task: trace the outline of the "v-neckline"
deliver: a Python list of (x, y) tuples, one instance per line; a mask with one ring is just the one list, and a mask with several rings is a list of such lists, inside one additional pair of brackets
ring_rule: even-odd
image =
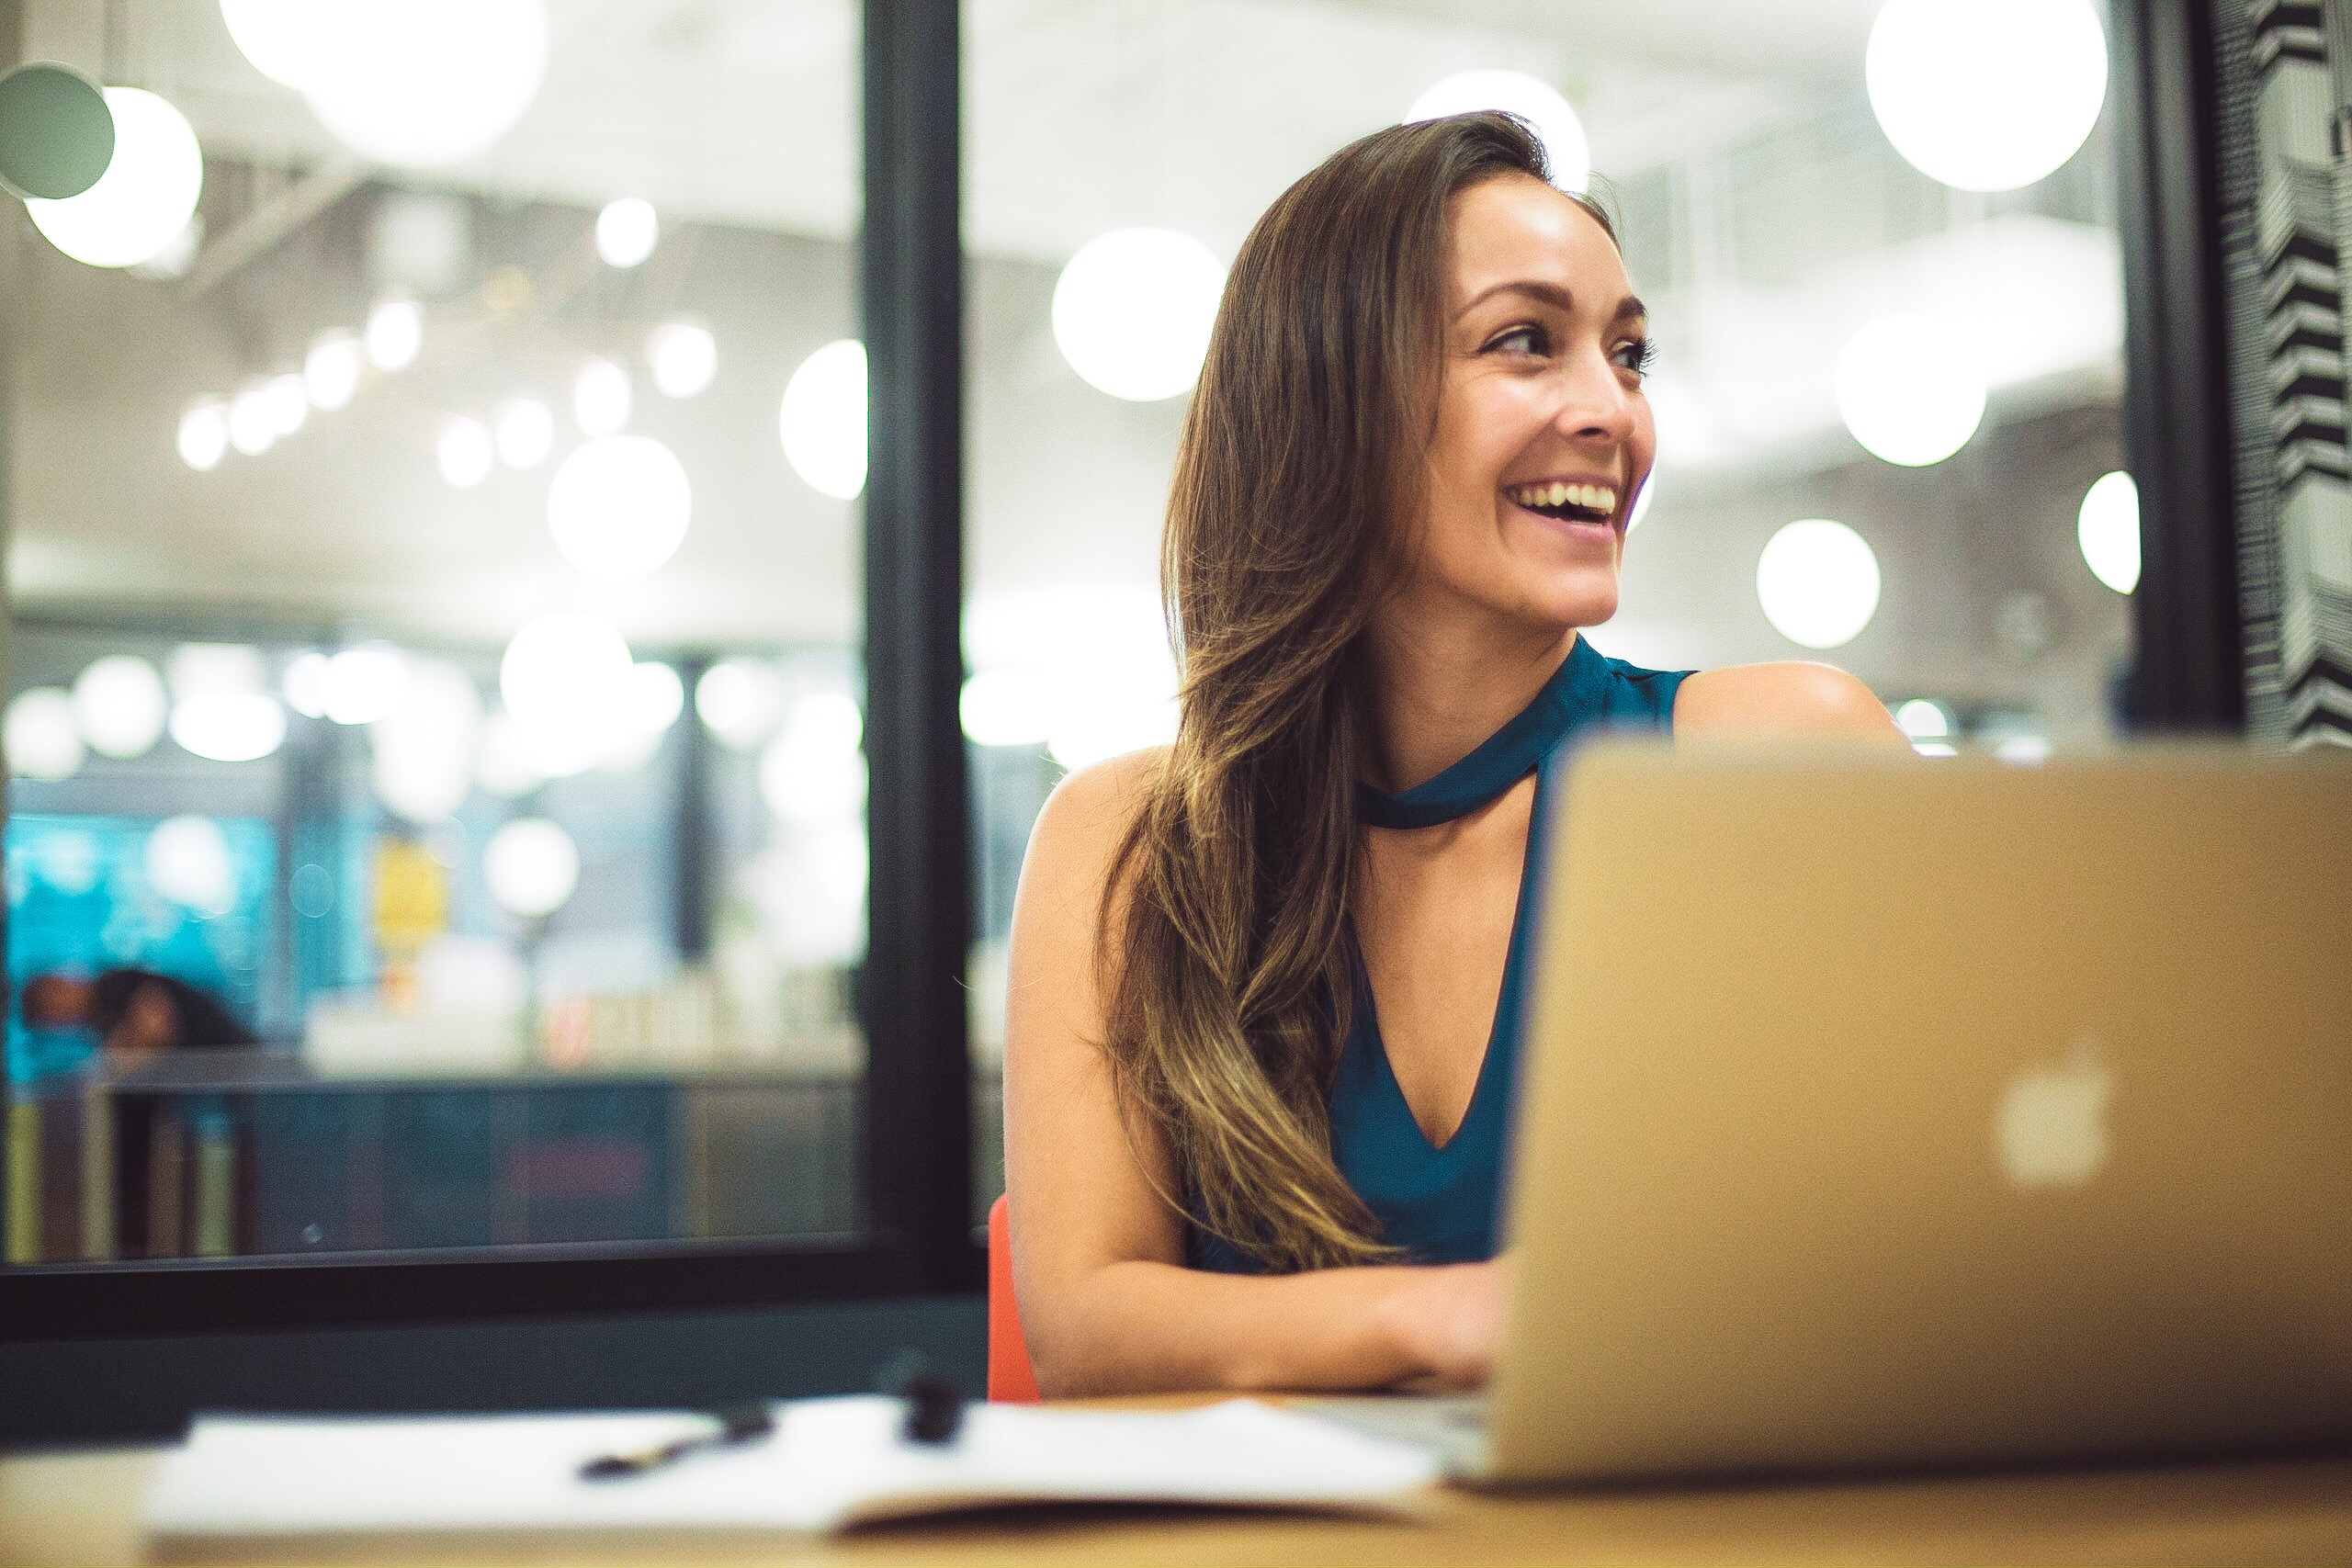
[[(1507, 938), (1504, 967), (1476, 1075), (1460, 1117), (1442, 1141), (1431, 1140), (1397, 1077), (1382, 1031), (1368, 964), (1357, 946), (1357, 965), (1362, 980), (1359, 1002), (1376, 1058), (1377, 1077), (1431, 1159), (1442, 1158), (1457, 1146), (1490, 1093), (1489, 1081), (1496, 1072), (1497, 1055), (1510, 1054), (1503, 1044), (1507, 1021), (1505, 1014), (1513, 998), (1511, 981), (1528, 921), (1537, 857), (1544, 829), (1545, 753), (1531, 770), (1534, 784), (1511, 925)], [(1531, 775), (1523, 773), (1503, 793)]]

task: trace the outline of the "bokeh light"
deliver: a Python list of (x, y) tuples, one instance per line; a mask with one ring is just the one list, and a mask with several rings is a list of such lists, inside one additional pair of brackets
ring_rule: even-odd
[(436, 442), (436, 458), (443, 479), (455, 489), (471, 489), (486, 480), (495, 462), (495, 447), (490, 430), (479, 421), (466, 416), (451, 416), (443, 423)]
[(847, 338), (830, 343), (811, 353), (795, 371), (786, 385), (779, 412), (779, 434), (788, 462), (800, 478), (820, 492), (842, 500), (854, 500), (863, 490), (867, 476), (868, 404), (866, 353), (861, 341)]
[(1554, 184), (1571, 193), (1583, 193), (1590, 180), (1590, 152), (1587, 133), (1573, 107), (1551, 85), (1524, 73), (1508, 70), (1478, 70), (1448, 76), (1426, 89), (1403, 117), (1408, 123), (1482, 110), (1500, 110), (1516, 115), (1532, 125), (1546, 152)]
[(152, 661), (135, 655), (120, 654), (101, 657), (84, 668), (74, 682), (72, 693), (74, 717), (79, 732), (91, 750), (109, 758), (127, 760), (142, 756), (153, 749), (164, 730), (169, 703), (163, 678)]
[(197, 471), (210, 471), (218, 467), (225, 456), (229, 441), (228, 409), (220, 400), (214, 398), (198, 400), (184, 411), (176, 431), (175, 448), (183, 462)]
[(647, 359), (656, 389), (674, 400), (693, 397), (707, 388), (715, 377), (717, 363), (716, 337), (707, 326), (691, 321), (662, 322), (648, 333)]
[(624, 197), (608, 203), (600, 210), (594, 225), (594, 243), (599, 256), (607, 265), (630, 270), (649, 259), (660, 241), (660, 222), (655, 208), (642, 197)]
[(668, 446), (647, 436), (631, 435), (594, 439), (572, 451), (556, 469), (548, 498), (549, 525), (560, 553), (577, 570), (597, 581), (617, 581), (644, 577), (673, 557), (688, 531), (692, 506), (691, 485), (683, 466)]
[(2115, 470), (2103, 476), (2089, 487), (2078, 509), (2077, 539), (2082, 557), (2097, 579), (2117, 593), (2131, 594), (2135, 591), (2143, 568), (2139, 499), (2135, 482), (2128, 473)]
[(80, 195), (61, 199), (28, 198), (24, 204), (36, 227), (61, 253), (90, 265), (111, 268), (135, 266), (159, 255), (185, 231), (197, 209), (203, 184), (203, 156), (194, 130), (179, 110), (160, 96), (136, 88), (108, 87), (104, 94), (117, 130), (113, 155), (99, 181)]
[(1051, 317), (1054, 338), (1065, 360), (1090, 386), (1123, 400), (1149, 402), (1180, 395), (1193, 386), (1204, 360), (1224, 287), (1225, 268), (1208, 248), (1189, 235), (1167, 229), (1134, 228), (1111, 231), (1086, 242), (1063, 268), (1053, 293)]
[(2041, 180), (2068, 161), (2089, 136), (2103, 104), (2109, 72), (2104, 36), (2090, 0), (1887, 0), (1872, 26), (1864, 61), (1869, 98), (1882, 129), (1902, 156), (1927, 175), (1959, 189), (1985, 192), (2014, 189)]
[(1860, 634), (1874, 616), (1882, 587), (1876, 557), (1859, 533), (1841, 522), (1819, 518), (1795, 521), (1776, 531), (1760, 554), (1757, 570), (1757, 596), (1769, 620), (1782, 636), (1803, 647), (1818, 649), (1840, 647)]
[(1948, 458), (1967, 443), (1982, 423), (1988, 394), (1982, 357), (1955, 328), (1937, 317), (1905, 313), (1873, 320), (1853, 333), (1841, 355), (1836, 373), (1836, 398), (1846, 426), (1864, 449), (1885, 461), (1905, 467), (1926, 467)]
[(409, 299), (392, 299), (373, 305), (366, 321), (363, 336), (368, 359), (378, 368), (390, 373), (405, 368), (417, 359), (423, 343), (424, 317), (422, 307)]
[(581, 867), (577, 847), (569, 833), (557, 824), (543, 818), (525, 818), (508, 821), (492, 833), (483, 851), (482, 872), (490, 895), (504, 910), (526, 919), (545, 917), (562, 906), (577, 887)]
[(545, 0), (339, 0), (334, 6), (315, 6), (248, 59), (290, 73), (319, 121), (340, 141), (369, 160), (405, 168), (439, 168), (464, 160), (497, 143), (521, 118), (537, 95), (548, 57), (549, 26)]
[(37, 687), (21, 692), (10, 701), (0, 722), (0, 746), (5, 746), (9, 772), (16, 776), (52, 782), (70, 778), (82, 767), (85, 748), (77, 726), (71, 698), (64, 690), (53, 687)]
[(205, 917), (223, 913), (234, 905), (237, 888), (234, 861), (223, 829), (210, 818), (191, 814), (173, 817), (158, 824), (148, 836), (142, 858), (148, 881), (158, 895)]

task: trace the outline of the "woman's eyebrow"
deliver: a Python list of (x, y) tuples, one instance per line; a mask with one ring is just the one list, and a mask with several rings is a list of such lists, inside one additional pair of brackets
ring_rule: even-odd
[(1521, 293), (1566, 311), (1574, 310), (1574, 300), (1571, 292), (1564, 287), (1539, 280), (1508, 280), (1488, 287), (1466, 301), (1456, 313), (1457, 320), (1496, 295), (1508, 292)]
[[(1457, 320), (1498, 294), (1516, 292), (1565, 311), (1573, 311), (1576, 308), (1572, 291), (1556, 284), (1534, 279), (1515, 279), (1492, 285), (1467, 300), (1456, 313)], [(1612, 325), (1634, 319), (1645, 319), (1648, 313), (1646, 306), (1637, 297), (1627, 295), (1616, 307), (1609, 319)]]

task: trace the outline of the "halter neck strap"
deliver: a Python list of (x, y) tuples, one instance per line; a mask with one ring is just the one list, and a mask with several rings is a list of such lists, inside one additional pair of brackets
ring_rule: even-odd
[(1579, 635), (1563, 662), (1526, 707), (1473, 750), (1434, 776), (1408, 790), (1393, 794), (1360, 781), (1358, 790), (1360, 815), (1369, 826), (1391, 829), (1421, 829), (1459, 818), (1492, 802), (1536, 769), (1544, 758), (1575, 729), (1605, 713), (1610, 672), (1608, 660)]

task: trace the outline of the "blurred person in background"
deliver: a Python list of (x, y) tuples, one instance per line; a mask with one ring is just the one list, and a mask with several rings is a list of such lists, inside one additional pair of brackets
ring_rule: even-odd
[(31, 1029), (84, 1030), (96, 1036), (110, 1057), (124, 1060), (145, 1057), (171, 1049), (249, 1046), (258, 1038), (232, 1017), (218, 999), (183, 979), (139, 968), (116, 968), (85, 978), (62, 973), (36, 976), (23, 987), (22, 1010), (25, 1024)]

